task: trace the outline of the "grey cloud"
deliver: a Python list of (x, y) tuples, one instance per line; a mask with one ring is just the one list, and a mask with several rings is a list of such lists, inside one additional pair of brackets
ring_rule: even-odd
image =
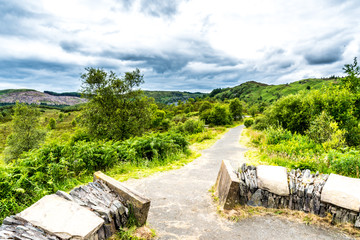
[(65, 51), (70, 53), (75, 52), (79, 52), (81, 48), (81, 44), (79, 42), (71, 41), (61, 41), (59, 44), (61, 48)]
[(344, 50), (343, 46), (333, 46), (335, 47), (325, 48), (320, 47), (318, 48), (312, 49), (311, 52), (306, 53), (304, 57), (308, 64), (312, 65), (325, 64), (330, 64), (341, 60)]
[(184, 68), (189, 62), (200, 62), (208, 64), (215, 64), (219, 66), (234, 66), (242, 62), (239, 60), (225, 55), (220, 52), (216, 51), (207, 44), (197, 40), (189, 40), (188, 38), (187, 42), (192, 42), (192, 44), (186, 46), (186, 48), (182, 50), (177, 49), (172, 51), (158, 52), (149, 49), (139, 50), (131, 53), (123, 52), (118, 52), (110, 50), (107, 50), (101, 53), (100, 56), (110, 58), (129, 61), (133, 61), (137, 67), (150, 67), (157, 73), (162, 74), (168, 72), (177, 72)]
[(141, 0), (141, 11), (152, 16), (157, 17), (165, 16), (170, 17), (176, 14), (178, 9), (178, 7), (179, 3), (183, 0), (175, 0), (171, 1), (167, 0)]

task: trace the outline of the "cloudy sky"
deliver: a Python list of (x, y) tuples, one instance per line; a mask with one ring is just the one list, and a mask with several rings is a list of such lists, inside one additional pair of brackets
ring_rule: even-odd
[(233, 86), (252, 80), (270, 84), (286, 83), (312, 77), (326, 77), (332, 75), (343, 75), (342, 66), (346, 63), (351, 63), (354, 57), (360, 56), (360, 5), (358, 1), (336, 0), (221, 0), (41, 0), (0, 0), (0, 89), (13, 88), (31, 88), (39, 90), (66, 91), (77, 91), (81, 84), (80, 76), (85, 67), (97, 67), (114, 71), (120, 75), (139, 67), (144, 75), (145, 83), (141, 88), (151, 90), (179, 90), (208, 92), (215, 88)]

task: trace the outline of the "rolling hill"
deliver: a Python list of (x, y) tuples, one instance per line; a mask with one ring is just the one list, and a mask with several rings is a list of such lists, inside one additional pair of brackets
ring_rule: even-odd
[(326, 78), (322, 79), (306, 79), (287, 84), (273, 85), (269, 85), (252, 81), (246, 82), (240, 85), (230, 88), (218, 89), (214, 89), (208, 96), (223, 100), (228, 99), (238, 98), (250, 104), (250, 105), (258, 103), (271, 103), (275, 101), (281, 97), (296, 93), (302, 90), (320, 89), (324, 86), (328, 86), (332, 84), (337, 84), (338, 80), (337, 78)]
[[(218, 88), (213, 90), (210, 94), (197, 92), (193, 93), (189, 92), (171, 91), (149, 91), (145, 90), (144, 93), (146, 96), (154, 98), (156, 102), (166, 104), (175, 103), (179, 101), (185, 101), (190, 98), (202, 98), (207, 96), (223, 100), (237, 98), (246, 102), (250, 105), (262, 103), (269, 104), (284, 96), (296, 93), (302, 90), (319, 89), (323, 86), (328, 86), (332, 84), (337, 84), (339, 78), (325, 78), (323, 79), (305, 79), (288, 84), (270, 85), (253, 81), (246, 82), (237, 86), (229, 88)], [(17, 101), (31, 104), (35, 104), (59, 106), (70, 106), (84, 103), (88, 100), (80, 97), (80, 94), (76, 92), (63, 93), (59, 93), (48, 91), (41, 92), (30, 89), (8, 89), (6, 90), (0, 90), (0, 105), (12, 104)]]
[(53, 105), (70, 106), (86, 102), (86, 99), (81, 98), (76, 96), (57, 96), (42, 92), (30, 89), (9, 89), (5, 90), (0, 90), (0, 105), (12, 104), (18, 101), (21, 103), (45, 105)]

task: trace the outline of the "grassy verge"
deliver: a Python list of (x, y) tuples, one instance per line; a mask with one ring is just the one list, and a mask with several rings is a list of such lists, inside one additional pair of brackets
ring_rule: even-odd
[(244, 130), (242, 134), (242, 144), (247, 146), (251, 149), (245, 154), (249, 164), (256, 165), (262, 164), (283, 166), (289, 169), (308, 169), (314, 172), (318, 171), (327, 174), (334, 173), (349, 177), (360, 178), (360, 151), (355, 148), (346, 147), (342, 148), (328, 148), (324, 145), (316, 143), (310, 139), (308, 136), (290, 132), (286, 130), (273, 128), (269, 128), (263, 131), (257, 131), (250, 128)]

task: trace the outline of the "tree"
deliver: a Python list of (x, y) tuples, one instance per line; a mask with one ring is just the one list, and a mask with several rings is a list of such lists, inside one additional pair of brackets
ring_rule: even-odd
[(234, 120), (241, 120), (242, 118), (243, 107), (239, 99), (238, 98), (234, 98), (236, 99), (231, 100), (229, 107), (230, 112)]
[(314, 119), (310, 124), (310, 126), (306, 133), (310, 138), (316, 142), (321, 144), (326, 150), (335, 149), (346, 146), (345, 135), (346, 131), (339, 129), (338, 125), (329, 114), (325, 111), (324, 111)]
[(43, 140), (45, 136), (45, 132), (40, 129), (40, 112), (38, 109), (22, 104), (16, 103), (14, 110), (12, 126), (12, 133), (8, 136), (7, 141), (7, 147), (5, 151), (6, 157), (6, 161), (18, 158), (23, 152), (28, 151), (34, 148), (38, 147), (39, 143)]
[(90, 100), (86, 105), (82, 117), (82, 123), (87, 129), (90, 136), (95, 138), (121, 140), (140, 135), (151, 126), (154, 102), (153, 98), (148, 98), (144, 96), (142, 91), (134, 88), (138, 88), (143, 82), (143, 77), (138, 69), (131, 72), (126, 72), (124, 77), (120, 78), (112, 71), (106, 73), (103, 69), (86, 68), (86, 72), (81, 76), (82, 80), (82, 94)]
[(199, 110), (200, 115), (203, 111), (204, 111), (208, 109), (211, 109), (212, 108), (212, 104), (210, 102), (206, 101), (204, 101), (200, 107)]
[(222, 125), (231, 124), (232, 122), (231, 115), (226, 107), (218, 104), (212, 109), (207, 109), (203, 111), (200, 115), (200, 119), (205, 121), (206, 124)]
[(254, 105), (250, 107), (248, 111), (249, 111), (250, 115), (253, 117), (255, 117), (257, 112), (258, 112), (258, 108), (257, 105)]
[(354, 63), (352, 64), (345, 64), (343, 68), (344, 72), (348, 75), (346, 77), (341, 79), (341, 83), (352, 92), (355, 93), (357, 93), (360, 87), (360, 66), (358, 66), (357, 58), (355, 56), (354, 61)]

